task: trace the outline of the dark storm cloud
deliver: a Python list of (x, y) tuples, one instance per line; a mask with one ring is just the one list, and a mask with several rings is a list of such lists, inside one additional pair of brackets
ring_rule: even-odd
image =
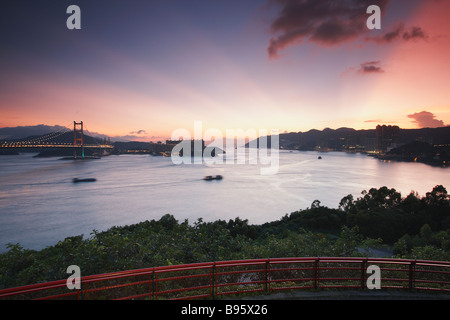
[(407, 41), (412, 40), (426, 39), (428, 37), (424, 31), (421, 27), (413, 26), (415, 27), (406, 28), (402, 22), (391, 31), (386, 33), (380, 37), (376, 37), (366, 38), (367, 41), (374, 41), (380, 43), (389, 43), (398, 40), (403, 40)]
[(131, 135), (135, 135), (146, 134), (146, 130), (137, 130), (139, 131), (135, 131), (128, 133)]
[(443, 121), (441, 120), (435, 119), (435, 115), (432, 113), (427, 111), (423, 111), (421, 112), (408, 115), (408, 118), (411, 118), (416, 125), (421, 128), (431, 128), (444, 127), (445, 125)]
[(274, 33), (281, 33), (280, 35), (271, 39), (268, 50), (270, 57), (276, 57), (279, 51), (292, 44), (301, 42), (306, 39), (325, 45), (333, 45), (356, 38), (368, 30), (366, 26), (367, 16), (366, 11), (369, 6), (375, 4), (381, 8), (385, 7), (389, 0), (349, 0), (345, 1), (325, 0), (272, 0), (277, 4), (281, 5), (282, 9), (279, 15), (271, 25), (271, 31)]
[(278, 53), (288, 46), (302, 43), (304, 40), (327, 46), (331, 46), (360, 38), (366, 42), (373, 41), (380, 43), (387, 43), (398, 40), (426, 39), (426, 33), (419, 27), (406, 28), (401, 22), (391, 31), (387, 31), (381, 36), (373, 37), (368, 35), (367, 20), (369, 16), (366, 9), (371, 5), (376, 5), (380, 6), (382, 17), (390, 0), (348, 0), (344, 1), (328, 0), (268, 0), (281, 7), (280, 13), (272, 23), (269, 30), (276, 36), (272, 37), (267, 50), (271, 58), (278, 58)]
[(423, 39), (427, 38), (427, 36), (423, 30), (419, 27), (413, 27), (409, 30), (411, 31), (405, 31), (403, 34), (402, 38), (406, 40), (417, 39)]
[(380, 61), (369, 61), (371, 62), (366, 62), (362, 64), (361, 65), (361, 69), (360, 67), (359, 72), (364, 74), (377, 73), (383, 73), (384, 71), (380, 66)]

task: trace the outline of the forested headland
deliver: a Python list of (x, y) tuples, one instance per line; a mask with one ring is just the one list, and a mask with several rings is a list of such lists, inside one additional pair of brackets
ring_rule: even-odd
[(8, 244), (6, 253), (0, 254), (0, 289), (17, 286), (67, 278), (66, 268), (71, 265), (79, 265), (83, 276), (125, 270), (177, 264), (226, 260), (285, 257), (332, 256), (371, 256), (370, 249), (387, 246), (393, 249), (393, 257), (432, 260), (450, 261), (450, 198), (444, 186), (439, 185), (422, 197), (413, 192), (404, 197), (396, 190), (385, 187), (365, 190), (356, 198), (352, 195), (344, 196), (336, 209), (325, 207), (317, 200), (313, 201), (310, 207), (283, 216), (278, 220), (254, 226), (240, 217), (227, 221), (206, 222), (201, 219), (194, 222), (178, 221), (174, 215), (167, 214), (158, 219), (125, 226), (117, 226), (101, 232), (94, 230), (87, 238), (82, 235), (69, 237), (41, 250), (24, 249), (20, 244)]

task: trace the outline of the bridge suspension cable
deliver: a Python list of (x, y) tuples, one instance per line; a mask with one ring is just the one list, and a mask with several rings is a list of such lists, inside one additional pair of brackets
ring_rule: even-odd
[(34, 138), (26, 140), (21, 139), (17, 139), (8, 141), (8, 143), (21, 144), (39, 144), (46, 141), (53, 139), (55, 139), (64, 134), (71, 131), (67, 126), (63, 127), (59, 127), (61, 128), (57, 131), (48, 133), (48, 134)]
[(106, 138), (102, 138), (97, 136), (99, 135), (92, 132), (90, 132), (86, 124), (84, 122), (83, 124), (83, 130), (85, 133), (85, 134), (90, 136), (94, 138), (94, 140), (98, 146), (105, 145), (105, 144), (109, 145), (111, 143), (104, 143), (105, 140), (106, 142)]

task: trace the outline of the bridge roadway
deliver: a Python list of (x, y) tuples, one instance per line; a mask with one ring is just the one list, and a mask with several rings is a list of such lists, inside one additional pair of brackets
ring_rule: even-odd
[(54, 143), (44, 144), (45, 143), (37, 144), (27, 144), (13, 143), (7, 144), (5, 143), (0, 145), (0, 149), (3, 148), (83, 148), (112, 149), (115, 147), (112, 145), (84, 145), (64, 144), (58, 144)]

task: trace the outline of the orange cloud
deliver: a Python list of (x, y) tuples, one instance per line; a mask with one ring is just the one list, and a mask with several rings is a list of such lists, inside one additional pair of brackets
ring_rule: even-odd
[(431, 128), (444, 127), (445, 125), (443, 121), (441, 120), (436, 119), (433, 113), (425, 111), (408, 115), (408, 118), (411, 118), (416, 125), (421, 128)]

